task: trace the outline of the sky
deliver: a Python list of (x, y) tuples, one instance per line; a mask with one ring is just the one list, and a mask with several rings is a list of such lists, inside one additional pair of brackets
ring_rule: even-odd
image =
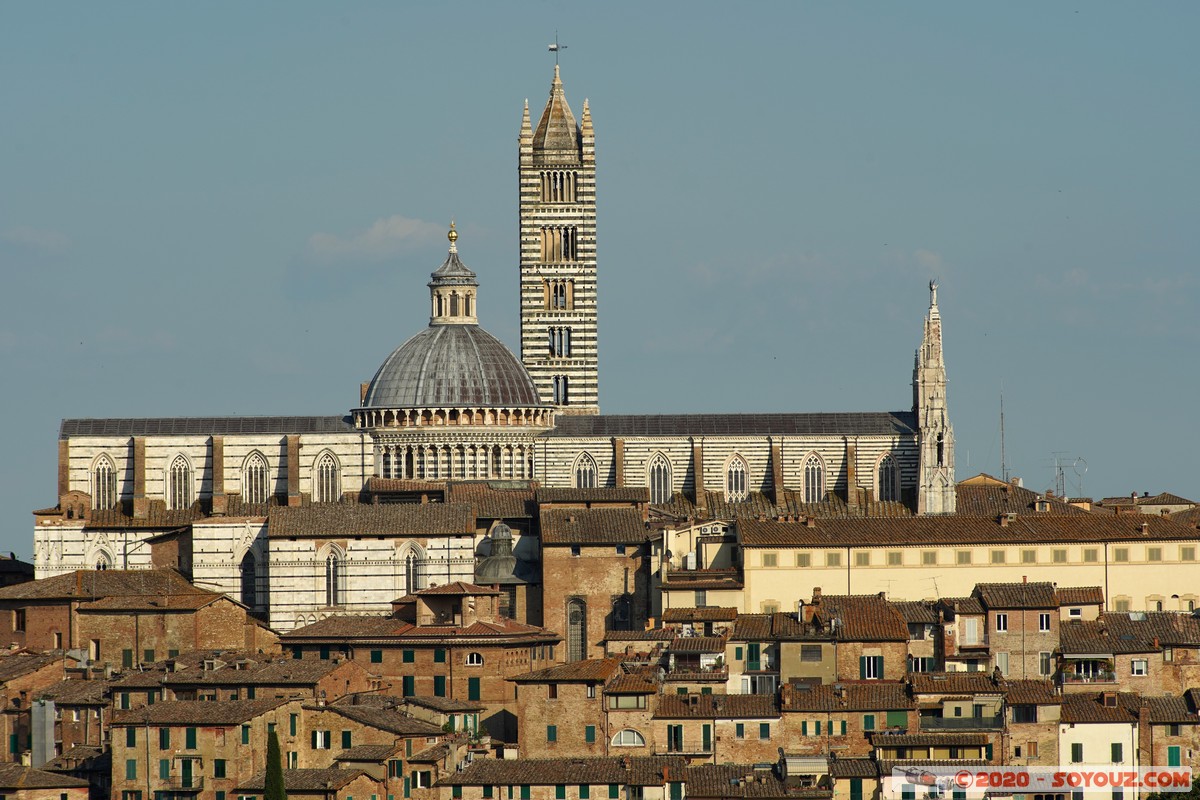
[(1006, 467), (1032, 489), (1055, 488), (1057, 458), (1071, 496), (1169, 491), (1200, 500), (1195, 464), (1200, 231), (1200, 117), (1195, 2), (1089, 3), (532, 3), (0, 3), (0, 550), (32, 557), (32, 510), (56, 504), (56, 441), (62, 417), (346, 414), (388, 352), (427, 324), (427, 277), (443, 260), (449, 219), (458, 221), (460, 257), (480, 275), (480, 323), (517, 350), (517, 137), (524, 100), (536, 118), (549, 92), (556, 30), (567, 97), (577, 116), (589, 97), (597, 139), (601, 411), (611, 413), (907, 410), (930, 278), (938, 278), (958, 476), (1001, 472), (1000, 397), (1004, 394)]

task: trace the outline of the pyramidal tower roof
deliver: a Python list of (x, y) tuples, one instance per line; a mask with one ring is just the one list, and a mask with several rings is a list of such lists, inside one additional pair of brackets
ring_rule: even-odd
[(557, 63), (556, 65), (549, 98), (533, 136), (533, 148), (536, 160), (540, 154), (552, 160), (561, 161), (563, 156), (567, 156), (569, 161), (576, 162), (581, 159), (581, 139), (578, 125), (566, 99)]

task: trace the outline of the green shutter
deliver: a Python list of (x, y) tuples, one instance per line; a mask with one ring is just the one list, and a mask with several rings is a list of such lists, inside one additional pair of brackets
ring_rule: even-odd
[(875, 714), (868, 714), (863, 716), (863, 731), (873, 731), (875, 728)]
[(843, 719), (840, 723), (840, 734), (844, 736), (847, 734), (847, 722)]
[(137, 729), (131, 726), (126, 729), (126, 747), (135, 747), (137, 743)]
[(735, 737), (739, 739), (744, 738), (744, 723), (735, 723)]
[(530, 800), (530, 785), (521, 785), (520, 792), (520, 800)]
[(596, 739), (596, 729), (594, 725), (587, 725), (585, 728), (585, 743), (594, 743)]
[(446, 653), (445, 649), (439, 648), (434, 650), (434, 655), (433, 659), (434, 663), (445, 663), (446, 659)]
[(850, 781), (850, 800), (863, 800), (863, 787), (861, 778), (852, 778)]
[(1168, 746), (1167, 751), (1168, 766), (1181, 766), (1181, 747), (1177, 745), (1175, 746)]
[(886, 723), (888, 727), (896, 727), (903, 728), (907, 726), (908, 720), (908, 715), (906, 711), (900, 710), (891, 710), (886, 712)]
[(709, 723), (702, 726), (702, 749), (706, 752), (710, 750), (712, 745), (712, 727)]
[(557, 742), (557, 729), (556, 725), (548, 725), (546, 731), (546, 737), (548, 743)]
[(159, 779), (164, 781), (169, 780), (170, 774), (170, 759), (159, 759)]
[(454, 785), (452, 788), (452, 797), (458, 799), (462, 798), (462, 785)]
[(186, 749), (196, 749), (197, 745), (197, 728), (185, 728), (185, 745)]
[(375, 649), (370, 651), (370, 663), (377, 664), (382, 663), (383, 659), (383, 650)]
[(860, 666), (860, 679), (867, 679), (867, 656), (860, 656), (859, 660)]
[(289, 728), (291, 737), (297, 735), (298, 718), (299, 714), (291, 714), (289, 720)]
[(434, 676), (434, 695), (440, 697), (446, 697), (446, 676), (442, 676)]
[(128, 759), (126, 762), (126, 780), (137, 780), (137, 759)]
[(170, 750), (170, 729), (165, 727), (159, 729), (159, 750)]
[(814, 724), (815, 726), (814, 735), (820, 736), (822, 731), (822, 724), (820, 720), (816, 720)]
[(410, 697), (415, 696), (415, 676), (408, 675), (402, 677), (402, 692), (404, 697)]
[(406, 776), (403, 779), (403, 794), (404, 798), (409, 798), (411, 795), (411, 784), (410, 777)]
[(739, 661), (743, 660), (744, 657), (743, 652), (743, 647), (739, 646), (735, 646), (735, 659)]
[(619, 784), (609, 784), (608, 792), (608, 796), (609, 800), (616, 800), (619, 796)]
[(133, 649), (124, 649), (122, 652), (122, 667), (128, 669), (133, 667), (134, 658), (133, 657)]
[(475, 701), (479, 701), (481, 698), (481, 679), (478, 677), (472, 677), (468, 679), (468, 700)]
[(348, 730), (343, 730), (341, 733), (341, 747), (344, 749), (350, 749), (352, 746), (352, 731)]
[(1112, 763), (1117, 764), (1123, 762), (1123, 748), (1122, 743), (1111, 743), (1111, 759)]
[(770, 723), (760, 723), (759, 728), (759, 738), (762, 740), (766, 740), (770, 738)]
[(415, 663), (415, 651), (411, 649), (403, 649), (402, 652), (402, 663)]
[(579, 792), (579, 796), (580, 800), (589, 800), (590, 796), (590, 785), (582, 784), (578, 786)]
[(747, 664), (746, 669), (752, 671), (756, 671), (760, 669), (760, 643), (748, 643)]
[(556, 800), (565, 800), (566, 796), (566, 789), (565, 785), (560, 784), (555, 786), (555, 796)]

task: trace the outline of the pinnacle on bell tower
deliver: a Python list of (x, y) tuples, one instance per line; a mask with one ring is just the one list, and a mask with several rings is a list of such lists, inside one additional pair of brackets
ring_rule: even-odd
[(579, 123), (569, 107), (557, 62), (547, 102), (534, 128), (526, 100), (519, 137), (519, 210), (520, 246), (521, 357), (545, 404), (556, 405), (560, 414), (598, 414), (597, 285), (596, 237), (595, 141), (589, 105), (585, 99)]
[(930, 305), (924, 324), (923, 340), (915, 356), (913, 379), (914, 400), (913, 410), (918, 428), (919, 456), (917, 510), (919, 514), (947, 514), (956, 511), (956, 499), (954, 465), (954, 434), (949, 419), (946, 395), (947, 382), (942, 343), (942, 330), (937, 298), (938, 283), (930, 281)]

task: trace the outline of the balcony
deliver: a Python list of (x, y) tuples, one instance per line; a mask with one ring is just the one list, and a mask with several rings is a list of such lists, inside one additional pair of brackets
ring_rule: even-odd
[(955, 731), (974, 730), (1003, 729), (1004, 725), (1003, 715), (996, 715), (992, 716), (946, 717), (920, 716), (920, 731)]
[(679, 667), (666, 673), (665, 680), (669, 682), (727, 682), (729, 675), (728, 668), (690, 669), (686, 667)]
[(1114, 671), (1100, 670), (1097, 671), (1081, 673), (1071, 672), (1064, 672), (1060, 674), (1060, 682), (1064, 684), (1093, 684), (1116, 683), (1116, 675)]
[(204, 783), (204, 777), (199, 775), (188, 776), (176, 775), (171, 775), (164, 781), (161, 780), (157, 783), (164, 784), (170, 791), (202, 791)]

